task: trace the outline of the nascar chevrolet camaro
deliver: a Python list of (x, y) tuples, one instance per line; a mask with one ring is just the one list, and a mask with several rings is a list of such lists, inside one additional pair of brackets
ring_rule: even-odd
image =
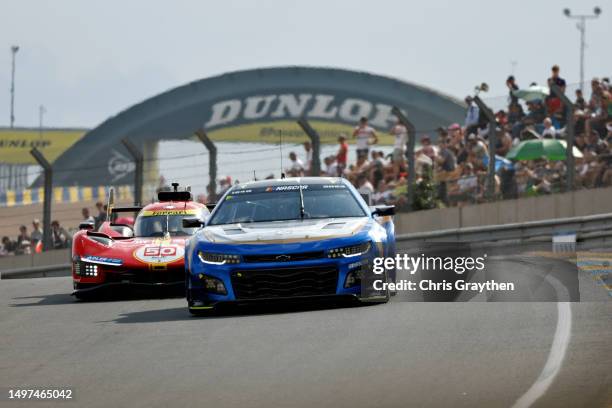
[[(190, 312), (197, 315), (224, 303), (241, 303), (264, 300), (317, 298), (322, 297), (349, 297), (363, 301), (384, 302), (389, 299), (389, 291), (374, 291), (365, 279), (370, 277), (374, 257), (395, 256), (395, 243), (392, 206), (369, 207), (351, 184), (346, 179), (313, 177), (257, 181), (234, 186), (225, 193), (206, 221), (189, 216), (183, 221), (186, 228), (202, 227), (187, 243), (185, 257), (187, 299)], [(394, 278), (386, 274), (375, 278), (384, 281)]]
[[(80, 229), (74, 236), (72, 247), (72, 259), (73, 295), (80, 299), (85, 299), (101, 290), (120, 286), (161, 287), (176, 287), (182, 291), (184, 287), (184, 250), (186, 241), (195, 232), (197, 228), (183, 228), (182, 221), (184, 217), (189, 216), (205, 219), (211, 214), (205, 205), (191, 201), (191, 193), (187, 191), (177, 191), (177, 183), (173, 191), (163, 191), (158, 194), (158, 202), (141, 207), (128, 207), (118, 208), (113, 206), (112, 191), (109, 201), (107, 221), (102, 224), (97, 231), (93, 231), (93, 226), (86, 223), (81, 224)], [(115, 215), (122, 212), (138, 212), (133, 226), (114, 222)]]

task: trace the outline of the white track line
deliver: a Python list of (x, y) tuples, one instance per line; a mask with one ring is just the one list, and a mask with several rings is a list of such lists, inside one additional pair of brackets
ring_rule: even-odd
[[(572, 315), (570, 302), (557, 302), (558, 316), (556, 330), (547, 360), (538, 378), (532, 385), (514, 404), (511, 408), (525, 408), (529, 407), (538, 399), (545, 394), (560, 370), (571, 338)], [(554, 276), (548, 275), (546, 277), (553, 286), (557, 294), (557, 299), (562, 299), (560, 292), (564, 291), (569, 301), (570, 298), (568, 290)]]

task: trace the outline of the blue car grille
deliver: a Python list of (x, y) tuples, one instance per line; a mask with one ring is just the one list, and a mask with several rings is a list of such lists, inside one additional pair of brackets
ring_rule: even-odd
[(231, 273), (231, 278), (232, 285), (236, 299), (253, 299), (325, 295), (336, 293), (338, 274), (337, 266), (315, 266), (311, 267), (277, 268), (271, 269), (238, 270)]
[(288, 262), (303, 261), (307, 260), (320, 259), (324, 257), (325, 255), (324, 251), (314, 251), (310, 252), (293, 253), (285, 254), (277, 254), (255, 255), (242, 255), (244, 262), (251, 263), (274, 262)]

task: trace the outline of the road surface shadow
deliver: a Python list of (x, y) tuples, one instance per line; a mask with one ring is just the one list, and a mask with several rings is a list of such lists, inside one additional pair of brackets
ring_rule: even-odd
[(58, 294), (42, 295), (35, 296), (31, 296), (17, 297), (11, 299), (14, 301), (23, 300), (27, 300), (31, 299), (31, 302), (23, 303), (15, 303), (8, 305), (11, 307), (19, 307), (42, 306), (59, 305), (70, 304), (75, 303), (76, 300), (68, 293), (62, 293)]
[(354, 302), (346, 301), (325, 301), (317, 303), (278, 303), (274, 302), (262, 304), (257, 304), (234, 306), (226, 306), (202, 315), (196, 316), (191, 315), (186, 306), (177, 308), (132, 312), (121, 314), (114, 322), (123, 324), (128, 323), (149, 323), (171, 321), (178, 321), (196, 319), (211, 319), (240, 318), (258, 315), (271, 315), (310, 312), (324, 310), (337, 309), (351, 307), (359, 307), (360, 305)]
[(86, 300), (78, 300), (69, 293), (63, 293), (55, 294), (19, 297), (12, 298), (13, 301), (26, 300), (31, 299), (36, 301), (25, 303), (13, 303), (8, 306), (13, 307), (20, 307), (43, 306), (62, 305), (80, 303), (104, 303), (120, 301), (175, 298), (183, 297), (182, 293), (180, 294), (172, 292), (152, 292), (140, 291), (135, 293), (125, 292), (121, 292), (110, 294), (107, 293), (94, 296)]

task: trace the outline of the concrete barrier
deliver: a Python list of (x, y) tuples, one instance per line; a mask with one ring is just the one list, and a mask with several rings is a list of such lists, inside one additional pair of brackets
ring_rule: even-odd
[(4, 274), (4, 272), (12, 270), (25, 270), (28, 268), (32, 268), (45, 267), (59, 265), (65, 266), (70, 264), (70, 249), (63, 249), (59, 250), (56, 250), (44, 252), (40, 254), (25, 255), (15, 256), (11, 256), (0, 258), (0, 276)]
[(400, 234), (469, 227), (477, 227), (489, 225), (501, 225), (546, 220), (560, 218), (567, 218), (603, 214), (612, 212), (612, 188), (598, 188), (558, 194), (509, 200), (452, 208), (427, 210), (410, 213), (402, 213), (395, 216), (396, 232)]

